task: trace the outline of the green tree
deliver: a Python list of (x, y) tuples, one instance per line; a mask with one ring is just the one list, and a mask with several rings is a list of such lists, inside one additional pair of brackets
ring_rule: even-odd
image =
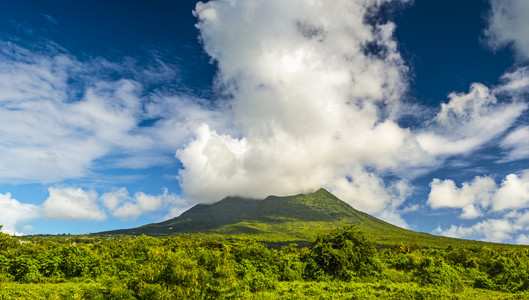
[(317, 277), (318, 268), (327, 274), (341, 280), (348, 281), (357, 276), (361, 277), (368, 276), (379, 275), (383, 267), (379, 259), (378, 253), (373, 243), (368, 240), (362, 232), (352, 225), (347, 225), (340, 229), (335, 229), (328, 233), (318, 236), (313, 246), (310, 251), (307, 266), (309, 277)]
[(39, 264), (37, 260), (29, 256), (25, 255), (22, 255), (11, 261), (9, 270), (10, 274), (14, 277), (16, 281), (28, 283), (33, 283), (41, 281), (41, 275), (39, 271)]

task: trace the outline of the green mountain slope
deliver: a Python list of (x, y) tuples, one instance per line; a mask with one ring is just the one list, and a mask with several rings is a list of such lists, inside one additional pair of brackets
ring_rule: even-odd
[(136, 228), (103, 232), (99, 234), (156, 235), (163, 235), (189, 233), (230, 238), (256, 238), (263, 241), (286, 243), (293, 242), (304, 244), (314, 241), (316, 236), (322, 233), (328, 232), (331, 228), (340, 227), (346, 224), (356, 224), (366, 235), (370, 239), (382, 247), (391, 246), (397, 244), (406, 244), (414, 243), (421, 246), (438, 247), (483, 244), (497, 246), (497, 244), (487, 243), (443, 237), (412, 231), (395, 226), (353, 208), (324, 189), (321, 189), (313, 193), (284, 197), (270, 196), (263, 200), (259, 200), (236, 197), (228, 197), (214, 204), (199, 204), (175, 218), (159, 223), (150, 224)]

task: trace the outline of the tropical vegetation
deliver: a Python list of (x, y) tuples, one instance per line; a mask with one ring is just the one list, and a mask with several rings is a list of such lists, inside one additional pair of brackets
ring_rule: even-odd
[(412, 299), (523, 299), (529, 298), (529, 248), (521, 247), (480, 245), (437, 247), (426, 247), (411, 243), (398, 243), (388, 248), (377, 247), (357, 226), (346, 225), (318, 235), (308, 248), (292, 244), (273, 249), (255, 239), (220, 239), (206, 236), (184, 235), (166, 237), (130, 236), (38, 236), (14, 237), (0, 233), (0, 299), (344, 299), (375, 299), (379, 298)]

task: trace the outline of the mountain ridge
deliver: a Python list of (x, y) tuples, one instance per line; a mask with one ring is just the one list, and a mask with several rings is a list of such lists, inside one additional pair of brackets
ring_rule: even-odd
[(365, 233), (367, 237), (382, 247), (388, 247), (398, 244), (415, 244), (427, 247), (434, 245), (438, 247), (484, 244), (493, 245), (497, 244), (445, 237), (413, 231), (399, 227), (369, 215), (354, 208), (323, 188), (312, 193), (281, 197), (277, 196), (269, 196), (262, 200), (233, 196), (227, 197), (217, 202), (210, 204), (197, 204), (177, 217), (162, 222), (149, 224), (135, 228), (101, 232), (97, 234), (147, 235), (160, 236), (176, 234), (189, 234), (204, 235), (222, 238), (256, 238), (263, 241), (280, 243), (295, 242), (299, 244), (306, 244), (314, 241), (317, 235), (327, 232), (331, 229), (351, 224), (355, 225)]

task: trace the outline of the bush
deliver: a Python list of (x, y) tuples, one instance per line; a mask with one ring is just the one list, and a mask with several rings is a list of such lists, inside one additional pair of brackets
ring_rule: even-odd
[[(0, 232), (0, 251), (5, 251), (8, 249), (12, 249), (19, 245), (18, 244), (16, 240), (9, 235), (4, 233)], [(1, 226), (0, 228), (1, 230)]]
[(22, 255), (11, 261), (9, 269), (10, 274), (14, 277), (16, 281), (27, 283), (35, 283), (41, 281), (41, 275), (39, 271), (39, 266), (38, 261), (26, 255)]
[(67, 278), (87, 276), (90, 275), (98, 275), (99, 271), (98, 268), (98, 264), (97, 260), (89, 250), (84, 248), (80, 246), (70, 246), (62, 249), (60, 256), (59, 269)]
[(318, 236), (315, 243), (311, 249), (307, 261), (307, 271), (311, 277), (318, 276), (317, 268), (321, 269), (325, 273), (337, 279), (349, 281), (354, 277), (378, 276), (383, 268), (383, 266), (379, 259), (377, 251), (373, 243), (367, 240), (363, 233), (353, 226), (346, 226), (341, 229), (334, 229), (330, 233)]
[(446, 264), (442, 258), (435, 258), (426, 257), (422, 261), (418, 267), (413, 273), (416, 278), (418, 282), (424, 285), (434, 285), (443, 287), (447, 288), (451, 292), (461, 291), (463, 287), (461, 279), (457, 271), (447, 264)]

